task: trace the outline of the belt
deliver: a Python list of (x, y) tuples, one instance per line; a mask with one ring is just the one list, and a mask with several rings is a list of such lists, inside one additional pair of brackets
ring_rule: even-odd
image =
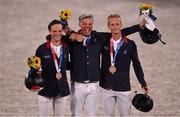
[(86, 81), (82, 81), (82, 83), (87, 84), (87, 83), (91, 83), (91, 81), (89, 80), (84, 80)]
[(84, 81), (74, 81), (74, 82), (86, 84), (91, 83), (95, 83), (99, 81), (94, 81), (86, 80)]

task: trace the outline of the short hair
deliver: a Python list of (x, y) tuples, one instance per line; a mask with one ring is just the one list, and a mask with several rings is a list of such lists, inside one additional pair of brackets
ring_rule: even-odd
[(113, 14), (109, 15), (107, 19), (109, 20), (111, 18), (120, 18), (122, 17), (118, 14)]
[(54, 19), (56, 20), (53, 20), (49, 23), (48, 28), (51, 32), (51, 27), (56, 24), (58, 24), (62, 25), (62, 22), (60, 20)]
[(121, 16), (118, 14), (112, 14), (108, 16), (107, 21), (108, 19), (108, 25), (109, 23), (109, 19), (114, 18), (120, 18), (121, 20)]
[(94, 19), (93, 15), (89, 14), (81, 14), (83, 15), (79, 16), (79, 22), (83, 21), (82, 20), (87, 18), (90, 19), (94, 20)]

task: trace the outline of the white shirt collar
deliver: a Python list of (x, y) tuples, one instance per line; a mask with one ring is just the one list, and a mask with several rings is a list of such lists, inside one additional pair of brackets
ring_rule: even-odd
[(114, 51), (116, 51), (118, 43), (120, 43), (120, 41), (122, 38), (122, 37), (117, 40), (112, 39), (113, 41)]
[(60, 55), (60, 49), (62, 46), (63, 45), (56, 46), (52, 44), (53, 48), (55, 52), (59, 59)]

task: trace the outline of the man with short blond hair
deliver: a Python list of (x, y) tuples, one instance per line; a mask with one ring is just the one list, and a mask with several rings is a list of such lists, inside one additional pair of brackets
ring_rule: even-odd
[(100, 83), (100, 84), (102, 91), (103, 102), (104, 106), (103, 105), (105, 116), (113, 116), (115, 115), (115, 111), (116, 105), (119, 112), (121, 116), (128, 116), (130, 115), (131, 103), (131, 98), (130, 93), (131, 95), (130, 78), (130, 66), (132, 61), (134, 69), (138, 80), (146, 94), (148, 91), (147, 85), (144, 79), (144, 74), (139, 60), (136, 46), (135, 42), (127, 38), (123, 32), (121, 31), (122, 25), (122, 23), (120, 15), (116, 14), (112, 14), (107, 18), (108, 22), (108, 29), (109, 27), (111, 33), (105, 36), (105, 40), (103, 49), (102, 50), (101, 76)]

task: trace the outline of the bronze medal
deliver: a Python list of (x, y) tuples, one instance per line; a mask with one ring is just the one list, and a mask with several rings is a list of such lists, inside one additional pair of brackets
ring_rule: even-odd
[(110, 66), (109, 69), (110, 73), (114, 74), (116, 71), (116, 67), (114, 66)]
[(82, 35), (78, 35), (77, 40), (78, 42), (82, 42), (84, 40)]
[(62, 75), (61, 72), (57, 72), (56, 75), (56, 77), (58, 80), (61, 79)]

